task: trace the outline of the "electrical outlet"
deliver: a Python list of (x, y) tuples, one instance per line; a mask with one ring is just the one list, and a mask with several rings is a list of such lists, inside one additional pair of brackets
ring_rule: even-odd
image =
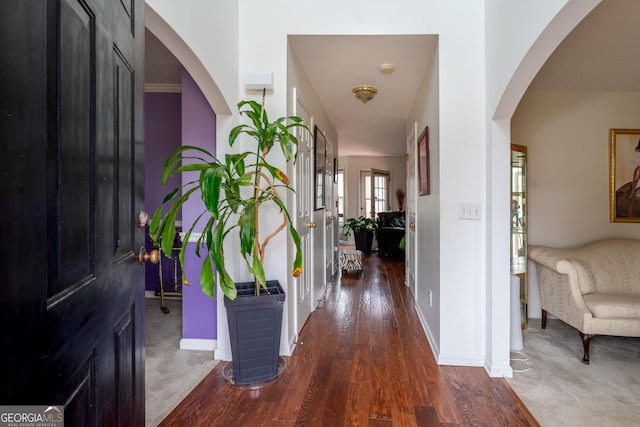
[(428, 302), (430, 307), (431, 307), (433, 302), (432, 299), (432, 291), (430, 288), (428, 291)]

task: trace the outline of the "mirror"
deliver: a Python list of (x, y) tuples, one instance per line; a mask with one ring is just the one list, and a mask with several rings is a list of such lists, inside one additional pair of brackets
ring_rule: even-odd
[(511, 248), (510, 252), (511, 256), (511, 275), (520, 277), (520, 305), (522, 328), (527, 328), (528, 310), (527, 249), (527, 218), (526, 214), (527, 210), (526, 187), (526, 167), (527, 147), (515, 144), (511, 144)]

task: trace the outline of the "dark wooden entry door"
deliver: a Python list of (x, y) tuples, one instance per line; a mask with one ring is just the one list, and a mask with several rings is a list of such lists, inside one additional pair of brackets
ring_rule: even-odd
[(137, 211), (143, 207), (143, 75), (144, 33), (143, 4), (142, 0), (4, 0), (0, 2), (0, 261), (0, 325), (2, 332), (0, 370), (0, 405), (65, 405), (65, 425), (144, 425), (144, 295), (143, 270), (133, 257), (143, 240), (143, 230), (136, 228)]

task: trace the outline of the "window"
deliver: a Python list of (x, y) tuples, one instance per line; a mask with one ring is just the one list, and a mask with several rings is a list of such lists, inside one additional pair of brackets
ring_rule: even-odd
[(384, 212), (390, 210), (389, 199), (389, 187), (390, 175), (389, 171), (384, 171), (374, 170), (361, 172), (361, 193), (362, 197), (361, 202), (361, 210), (366, 218), (375, 218), (378, 212)]
[(374, 197), (373, 204), (374, 202), (374, 214), (378, 212), (384, 212), (388, 210), (389, 203), (388, 202), (388, 185), (389, 175), (374, 173), (373, 187)]

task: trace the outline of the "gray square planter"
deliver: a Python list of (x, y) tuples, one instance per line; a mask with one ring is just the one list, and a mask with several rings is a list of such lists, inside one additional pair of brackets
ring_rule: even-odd
[(233, 362), (234, 378), (236, 384), (253, 384), (273, 380), (278, 376), (279, 354), (282, 318), (285, 295), (284, 291), (277, 281), (267, 281), (268, 294), (262, 287), (260, 296), (255, 296), (255, 282), (235, 283), (239, 294), (235, 300), (224, 299), (228, 321)]

